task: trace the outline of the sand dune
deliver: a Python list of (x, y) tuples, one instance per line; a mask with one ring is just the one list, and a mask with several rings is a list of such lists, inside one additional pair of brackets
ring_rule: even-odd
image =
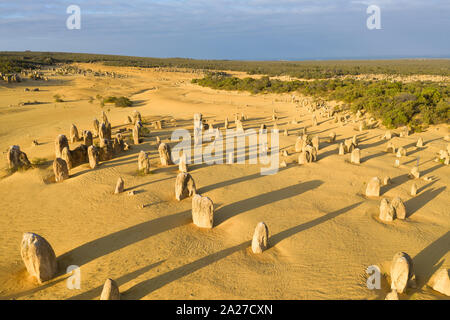
[[(28, 82), (0, 86), (0, 149), (3, 153), (13, 144), (20, 146), (30, 159), (46, 158), (37, 168), (9, 175), (6, 171), (6, 153), (0, 163), (0, 299), (98, 299), (106, 278), (116, 279), (123, 299), (383, 299), (391, 289), (384, 276), (381, 290), (369, 290), (366, 286), (366, 267), (376, 264), (387, 274), (390, 262), (396, 251), (406, 251), (413, 259), (418, 280), (418, 288), (409, 290), (403, 299), (449, 299), (425, 286), (437, 268), (450, 268), (450, 169), (433, 158), (448, 145), (442, 138), (449, 132), (447, 126), (430, 127), (426, 132), (392, 139), (395, 145), (407, 147), (407, 155), (399, 168), (394, 168), (395, 154), (385, 153), (384, 129), (380, 128), (357, 132), (355, 123), (343, 126), (328, 119), (319, 118), (319, 126), (309, 129), (308, 134), (326, 137), (333, 130), (337, 135), (335, 143), (322, 143), (317, 162), (301, 166), (295, 163), (294, 144), (304, 125), (311, 126), (311, 117), (305, 107), (297, 114), (289, 95), (258, 95), (220, 91), (199, 87), (189, 82), (196, 74), (78, 64), (82, 68), (120, 72), (129, 76), (121, 79), (74, 76), (55, 76), (48, 82)], [(272, 126), (272, 109), (277, 110), (279, 130), (289, 129), (289, 136), (280, 135), (280, 149), (288, 149), (288, 166), (272, 176), (260, 175), (260, 164), (191, 165), (191, 172), (200, 193), (212, 199), (215, 205), (215, 221), (213, 230), (196, 229), (191, 220), (191, 198), (176, 202), (173, 189), (178, 166), (160, 167), (155, 135), (168, 144), (173, 130), (177, 128), (193, 129), (193, 113), (199, 112), (213, 124), (222, 125), (226, 116), (232, 122), (234, 113), (246, 113), (245, 128), (259, 128), (262, 123)], [(164, 129), (156, 130), (149, 126), (151, 134), (143, 142), (93, 170), (86, 164), (70, 169), (70, 178), (62, 183), (49, 183), (54, 155), (54, 139), (61, 133), (68, 135), (71, 124), (76, 124), (79, 130), (92, 129), (92, 119), (100, 117), (102, 109), (106, 112), (115, 132), (125, 127), (124, 120), (134, 110), (138, 110), (147, 122), (163, 119), (167, 120)], [(34, 232), (43, 236), (52, 244), (58, 259), (60, 274), (54, 279), (41, 285), (29, 278), (20, 255), (20, 243), (23, 232)], [(378, 219), (380, 200), (400, 196), (407, 206), (407, 219), (384, 223)], [(254, 227), (263, 220), (269, 228), (269, 249), (260, 255), (253, 254), (250, 248)], [(338, 156), (338, 144), (358, 134), (362, 164), (350, 164), (350, 154)], [(98, 101), (87, 101), (98, 94), (105, 96), (128, 96), (136, 104), (131, 108), (101, 107)], [(367, 199), (363, 194), (367, 183), (374, 176), (391, 178), (392, 184), (382, 187), (380, 199)], [(66, 285), (66, 267), (77, 264), (81, 269), (81, 290), (69, 290)], [(144, 176), (137, 173), (137, 155), (141, 149), (150, 153), (152, 173)], [(409, 193), (412, 182), (407, 175), (419, 157), (421, 176), (431, 178), (417, 180), (418, 194), (413, 198)], [(125, 180), (125, 194), (114, 195), (114, 186), (119, 176)], [(425, 140), (424, 148), (414, 148), (419, 135)], [(21, 102), (36, 100), (42, 104), (17, 106)], [(26, 87), (40, 87), (40, 92), (23, 92)], [(289, 123), (295, 114), (301, 121), (297, 126)], [(54, 103), (54, 94), (60, 94), (65, 102)], [(126, 194), (131, 190), (136, 191), (134, 197)], [(34, 138), (41, 144), (32, 147)]]

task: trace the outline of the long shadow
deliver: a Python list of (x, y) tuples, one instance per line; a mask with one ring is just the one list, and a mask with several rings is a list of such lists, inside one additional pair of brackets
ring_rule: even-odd
[(121, 295), (124, 299), (133, 300), (138, 300), (144, 297), (148, 294), (170, 283), (201, 269), (226, 257), (234, 253), (245, 249), (250, 246), (251, 241), (247, 241), (240, 244), (220, 251), (209, 255), (177, 268), (168, 272), (142, 282), (132, 287)]
[[(255, 179), (261, 177), (265, 177), (259, 172), (254, 174), (246, 176), (236, 178), (220, 182), (204, 187), (201, 188), (197, 190), (199, 194), (205, 193), (213, 190), (216, 189), (232, 185), (238, 183)], [(279, 168), (278, 172), (280, 172), (287, 169), (288, 168)]]
[(405, 174), (401, 175), (391, 179), (391, 182), (387, 185), (381, 187), (381, 194), (384, 194), (395, 187), (399, 186), (404, 183), (410, 180), (409, 176), (408, 174)]
[[(251, 241), (246, 241), (240, 244), (220, 251), (209, 255), (153, 278), (144, 281), (128, 289), (122, 296), (126, 299), (136, 300), (144, 297), (148, 294), (172, 282), (184, 277), (227, 257), (239, 251), (247, 249), (251, 245)], [(348, 211), (360, 205), (363, 202), (360, 202), (347, 207), (328, 214), (312, 221), (289, 229), (281, 232), (270, 237), (269, 242), (270, 246), (272, 247), (284, 239), (297, 233), (313, 227)]]
[(448, 253), (450, 249), (450, 231), (447, 231), (445, 234), (433, 242), (428, 246), (418, 253), (413, 259), (414, 268), (417, 276), (417, 289), (414, 289), (414, 293), (420, 291), (428, 282), (432, 276), (443, 264), (442, 257)]
[(66, 267), (73, 264), (80, 266), (100, 257), (150, 237), (177, 227), (189, 224), (191, 221), (191, 210), (187, 210), (182, 212), (154, 219), (105, 236), (103, 237), (86, 243), (65, 253), (58, 257), (58, 262), (61, 270), (66, 270)]
[(355, 208), (364, 202), (361, 201), (346, 207), (333, 212), (327, 214), (323, 216), (310, 221), (283, 231), (269, 238), (269, 245), (274, 246), (283, 240), (296, 234), (300, 232), (308, 229), (334, 218)]
[(407, 156), (410, 156), (418, 152), (422, 151), (426, 149), (426, 147), (418, 148), (417, 146), (415, 150), (407, 151)]
[(433, 189), (429, 189), (415, 197), (412, 198), (405, 202), (405, 204), (408, 214), (407, 218), (408, 217), (412, 216), (417, 211), (435, 198), (447, 188), (445, 186), (437, 189), (431, 188)]
[(323, 181), (317, 180), (313, 180), (307, 182), (301, 183), (277, 190), (265, 193), (227, 205), (219, 209), (215, 215), (215, 224), (220, 225), (224, 221), (230, 218), (247, 211), (264, 206), (268, 204), (290, 198), (316, 188), (323, 184)]
[(385, 140), (380, 140), (373, 143), (367, 144), (360, 144), (358, 147), (361, 149), (366, 149), (379, 146), (387, 143), (387, 141)]
[(338, 148), (335, 148), (331, 149), (325, 152), (321, 153), (318, 154), (318, 160), (321, 160), (327, 158), (329, 156), (333, 155), (333, 154), (337, 155), (339, 152)]
[(445, 167), (445, 165), (440, 163), (435, 166), (425, 170), (421, 172), (422, 177), (423, 176), (432, 172), (439, 168), (444, 167)]
[(434, 184), (438, 181), (440, 180), (438, 179), (436, 179), (431, 182), (417, 189), (417, 194), (419, 194), (424, 191), (424, 190), (428, 188)]
[(387, 153), (382, 151), (382, 152), (375, 153), (362, 158), (361, 161), (362, 163), (374, 158), (388, 154)]
[(141, 187), (155, 183), (161, 182), (166, 180), (170, 180), (174, 178), (172, 175), (171, 177), (169, 177), (157, 180), (151, 181), (134, 186), (132, 186), (126, 189), (126, 191), (130, 191)]
[(65, 278), (59, 278), (61, 279), (53, 280), (37, 287), (21, 292), (11, 294), (7, 296), (0, 296), (0, 300), (11, 300), (11, 299), (15, 300), (25, 296), (31, 295), (36, 293), (42, 290), (44, 290), (53, 286), (58, 283), (63, 281), (67, 279)]
[[(133, 272), (124, 275), (116, 279), (114, 279), (119, 287), (124, 284), (134, 279), (152, 269), (162, 264), (166, 260), (163, 260), (136, 270)], [(96, 297), (100, 296), (103, 289), (103, 285), (97, 287), (90, 290), (69, 298), (66, 300), (91, 300)]]

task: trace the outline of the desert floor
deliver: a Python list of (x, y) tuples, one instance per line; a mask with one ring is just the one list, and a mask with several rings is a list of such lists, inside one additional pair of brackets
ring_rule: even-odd
[[(0, 84), (0, 147), (3, 159), (0, 163), (0, 299), (98, 299), (106, 278), (116, 279), (123, 299), (383, 299), (389, 291), (388, 277), (390, 261), (397, 251), (407, 252), (413, 259), (419, 288), (408, 290), (400, 299), (449, 299), (426, 285), (437, 268), (450, 268), (450, 168), (434, 160), (438, 151), (448, 146), (443, 138), (448, 132), (448, 126), (431, 127), (426, 132), (392, 139), (395, 145), (407, 147), (407, 156), (402, 158), (400, 168), (394, 168), (395, 155), (385, 152), (384, 128), (356, 131), (357, 124), (350, 123), (344, 126), (329, 119), (319, 118), (319, 125), (308, 130), (309, 134), (327, 137), (332, 130), (338, 135), (334, 144), (322, 142), (317, 162), (301, 166), (295, 163), (294, 143), (303, 126), (311, 126), (311, 115), (304, 107), (297, 112), (288, 95), (257, 95), (213, 90), (191, 84), (189, 80), (201, 74), (78, 64), (82, 68), (115, 71), (129, 76), (121, 79), (77, 75), (51, 76), (48, 82), (28, 80), (18, 84)], [(274, 108), (279, 116), (280, 148), (288, 150), (287, 166), (274, 175), (260, 175), (260, 164), (190, 165), (190, 171), (200, 193), (212, 199), (215, 205), (214, 229), (199, 229), (192, 223), (190, 198), (178, 202), (173, 195), (178, 166), (160, 167), (155, 136), (168, 143), (175, 128), (193, 129), (193, 113), (200, 111), (207, 120), (221, 127), (227, 115), (233, 129), (234, 114), (243, 112), (248, 118), (244, 127), (258, 129), (263, 122), (272, 127), (271, 117)], [(58, 134), (69, 134), (70, 124), (75, 123), (79, 130), (92, 129), (93, 117), (100, 119), (102, 110), (106, 112), (115, 132), (126, 126), (123, 121), (137, 109), (147, 123), (164, 118), (166, 125), (161, 131), (147, 125), (151, 133), (143, 142), (93, 170), (86, 164), (72, 169), (68, 180), (61, 183), (51, 183), (54, 142)], [(23, 232), (34, 232), (46, 238), (53, 247), (58, 259), (60, 274), (54, 279), (41, 285), (29, 278), (20, 255), (20, 244)], [(46, 158), (36, 169), (7, 174), (6, 151), (13, 144), (20, 146), (30, 159)], [(401, 196), (409, 213), (407, 219), (384, 223), (378, 219), (380, 199)], [(263, 220), (269, 228), (269, 249), (258, 256), (251, 252), (250, 245), (255, 225)], [(338, 143), (357, 134), (362, 161), (360, 165), (350, 164), (350, 154), (338, 156)], [(128, 96), (135, 103), (132, 108), (101, 107), (99, 101), (88, 102), (98, 94), (104, 96)], [(363, 196), (367, 182), (374, 176), (391, 178), (391, 184), (383, 187), (381, 198), (369, 199)], [(383, 273), (381, 290), (369, 290), (366, 286), (366, 267), (377, 264)], [(81, 290), (68, 290), (66, 269), (71, 264), (81, 268)], [(151, 153), (152, 173), (144, 176), (137, 173), (137, 156), (140, 149)], [(421, 176), (430, 178), (410, 180), (407, 175), (419, 158)], [(124, 178), (126, 192), (119, 195), (112, 194), (118, 177)], [(419, 191), (415, 198), (408, 194), (413, 182), (417, 183)], [(425, 140), (424, 148), (418, 149), (414, 146), (419, 136)], [(25, 101), (38, 101), (42, 104), (16, 106)], [(54, 94), (60, 94), (65, 102), (54, 103)], [(290, 123), (295, 115), (301, 120), (297, 126)], [(26, 88), (40, 88), (40, 92), (24, 92)], [(133, 197), (126, 193), (131, 190), (137, 191)], [(34, 138), (41, 144), (32, 147)], [(286, 127), (290, 136), (281, 134)]]

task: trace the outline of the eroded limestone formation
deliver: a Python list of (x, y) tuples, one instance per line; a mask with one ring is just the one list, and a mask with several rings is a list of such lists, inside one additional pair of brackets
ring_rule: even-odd
[(9, 148), (9, 149), (7, 153), (7, 157), (8, 165), (9, 169), (16, 170), (22, 168), (26, 168), (31, 166), (31, 164), (26, 154), (20, 150), (20, 146), (14, 145)]
[(55, 141), (55, 154), (56, 158), (60, 158), (61, 156), (62, 151), (64, 148), (65, 147), (69, 148), (69, 145), (67, 137), (65, 135), (61, 134), (60, 136), (59, 134)]
[(268, 248), (268, 243), (269, 233), (267, 225), (263, 222), (259, 222), (256, 227), (254, 233), (252, 240), (252, 252), (256, 254), (262, 253), (262, 252)]
[(188, 197), (192, 196), (197, 193), (195, 183), (192, 177), (189, 173), (184, 172), (180, 172), (177, 176), (175, 184), (175, 198), (179, 201), (180, 201), (185, 198)]
[(53, 170), (55, 177), (55, 181), (57, 182), (61, 182), (69, 178), (68, 166), (67, 165), (66, 161), (61, 158), (56, 158), (53, 163)]
[(88, 158), (91, 169), (93, 169), (97, 167), (99, 162), (99, 151), (97, 147), (93, 145), (92, 145), (88, 147)]
[(56, 275), (58, 268), (55, 254), (53, 249), (46, 239), (34, 233), (24, 233), (21, 244), (21, 256), (27, 270), (31, 276), (36, 278), (39, 284), (52, 279)]
[(395, 290), (399, 293), (403, 293), (408, 286), (413, 288), (416, 286), (412, 260), (410, 256), (403, 252), (399, 252), (394, 255), (391, 265), (390, 271), (391, 283), (391, 289)]
[(379, 178), (377, 177), (373, 177), (369, 182), (367, 185), (365, 194), (366, 194), (367, 197), (376, 197), (380, 196), (380, 188), (381, 182)]
[(101, 293), (100, 300), (120, 300), (120, 294), (119, 289), (117, 284), (114, 280), (110, 279), (107, 279), (104, 285)]
[(192, 215), (193, 223), (197, 226), (201, 228), (212, 228), (214, 221), (214, 208), (212, 200), (208, 197), (204, 197), (198, 194), (195, 194), (192, 199)]
[(173, 163), (171, 157), (171, 150), (169, 145), (165, 143), (161, 143), (158, 148), (158, 150), (160, 157), (161, 165), (164, 166), (172, 165)]
[(146, 174), (150, 173), (150, 159), (148, 155), (145, 151), (141, 150), (138, 156), (138, 170), (141, 171)]

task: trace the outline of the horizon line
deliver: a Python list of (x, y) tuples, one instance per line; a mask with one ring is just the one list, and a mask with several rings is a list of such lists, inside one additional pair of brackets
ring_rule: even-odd
[(392, 60), (446, 60), (450, 59), (450, 54), (439, 56), (400, 56), (389, 56), (367, 57), (326, 57), (314, 58), (310, 57), (302, 58), (292, 58), (256, 59), (225, 58), (203, 58), (181, 57), (165, 57), (133, 55), (109, 53), (76, 52), (56, 51), (46, 51), (24, 50), (15, 51), (13, 50), (0, 51), (0, 54), (9, 53), (25, 53), (70, 54), (102, 55), (109, 56), (131, 57), (138, 58), (161, 59), (181, 59), (194, 60), (217, 61), (245, 61), (249, 62), (253, 61), (258, 62), (296, 62), (319, 61), (369, 61)]

